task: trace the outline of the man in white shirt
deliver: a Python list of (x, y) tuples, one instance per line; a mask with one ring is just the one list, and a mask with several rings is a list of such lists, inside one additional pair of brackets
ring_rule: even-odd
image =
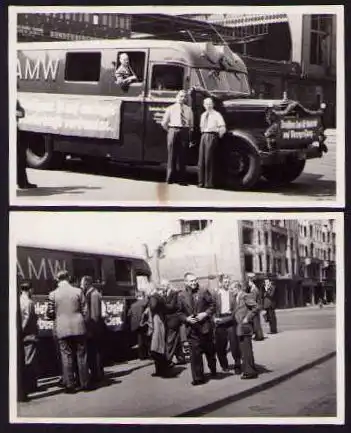
[(177, 94), (175, 103), (167, 108), (164, 114), (161, 124), (162, 126), (167, 132), (168, 159), (167, 164), (167, 176), (166, 180), (168, 184), (176, 182), (182, 184), (186, 184), (185, 179), (186, 154), (190, 139), (190, 135), (193, 129), (194, 122), (191, 108), (185, 104), (186, 96), (186, 92), (182, 90)]
[(225, 122), (222, 116), (218, 111), (214, 110), (213, 100), (210, 98), (206, 98), (203, 103), (205, 111), (201, 116), (200, 123), (200, 129), (202, 134), (200, 144), (198, 166), (198, 183), (199, 187), (212, 188), (214, 187), (215, 155), (216, 149), (220, 138), (222, 138), (226, 131), (226, 127)]
[(220, 275), (219, 279), (220, 287), (215, 296), (216, 306), (215, 323), (216, 327), (215, 332), (215, 341), (217, 357), (223, 371), (228, 372), (229, 368), (227, 353), (228, 340), (229, 342), (232, 355), (234, 362), (234, 370), (236, 374), (240, 374), (241, 370), (241, 356), (238, 338), (236, 334), (236, 328), (234, 320), (233, 320), (232, 307), (234, 300), (234, 294), (232, 290), (230, 290), (230, 277), (227, 275)]

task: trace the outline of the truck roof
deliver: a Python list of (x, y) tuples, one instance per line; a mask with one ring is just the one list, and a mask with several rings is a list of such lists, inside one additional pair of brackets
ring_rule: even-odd
[[(21, 42), (17, 44), (18, 50), (28, 51), (43, 50), (53, 51), (54, 50), (80, 50), (103, 49), (116, 49), (120, 50), (137, 49), (172, 49), (186, 55), (190, 64), (198, 65), (198, 67), (209, 67), (213, 68), (214, 64), (205, 58), (204, 53), (211, 51), (219, 45), (214, 45), (210, 42), (192, 42), (168, 40), (150, 39), (104, 39), (100, 40), (74, 41), (29, 42)], [(234, 60), (235, 65), (232, 69), (239, 72), (247, 72), (246, 66), (242, 59), (235, 53), (231, 51), (231, 56)]]
[(145, 261), (145, 259), (140, 256), (131, 254), (127, 254), (117, 250), (113, 247), (109, 246), (103, 247), (80, 246), (63, 244), (52, 242), (30, 241), (17, 241), (17, 247), (22, 247), (40, 249), (69, 252), (76, 253), (106, 256), (121, 257), (129, 259), (140, 260)]

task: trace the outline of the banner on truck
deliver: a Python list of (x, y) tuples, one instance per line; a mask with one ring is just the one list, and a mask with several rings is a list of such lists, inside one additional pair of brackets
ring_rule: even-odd
[(120, 134), (121, 100), (113, 97), (93, 96), (80, 96), (28, 93), (19, 93), (18, 98), (25, 111), (25, 117), (19, 121), (19, 129), (23, 131), (46, 133), (58, 135), (112, 139), (119, 140)]

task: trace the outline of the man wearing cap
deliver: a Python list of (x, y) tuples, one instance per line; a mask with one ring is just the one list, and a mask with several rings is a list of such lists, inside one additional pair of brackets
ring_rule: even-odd
[(24, 382), (23, 386), (25, 396), (37, 390), (37, 337), (38, 331), (37, 320), (37, 316), (35, 312), (35, 306), (32, 297), (32, 288), (31, 283), (22, 283), (20, 287), (21, 291), (20, 300), (21, 317), (22, 331), (22, 338), (24, 350)]
[(76, 393), (74, 377), (74, 359), (76, 361), (78, 368), (80, 386), (83, 391), (90, 391), (89, 384), (88, 367), (87, 363), (86, 330), (85, 320), (87, 317), (87, 306), (84, 294), (80, 288), (72, 286), (69, 282), (69, 276), (67, 271), (59, 271), (56, 278), (58, 282), (56, 289), (49, 294), (49, 301), (47, 313), (48, 319), (55, 319), (55, 329), (61, 356), (63, 379), (66, 393)]
[(222, 116), (218, 111), (214, 110), (213, 100), (210, 98), (205, 98), (203, 104), (205, 111), (201, 116), (200, 121), (201, 139), (200, 144), (198, 166), (198, 187), (212, 188), (214, 187), (215, 165), (215, 161), (216, 151), (220, 138), (222, 138), (226, 131), (226, 127), (225, 122)]
[[(261, 324), (261, 319), (260, 312), (254, 316), (253, 321), (254, 339), (257, 341), (262, 341), (264, 340), (264, 336)], [(259, 289), (254, 282), (252, 278), (252, 277), (249, 276), (248, 281), (248, 293), (251, 293), (253, 296), (255, 301), (258, 305), (261, 311), (262, 305), (261, 295)]]
[(168, 158), (167, 163), (167, 176), (166, 180), (169, 184), (174, 182), (182, 184), (186, 184), (185, 179), (186, 155), (190, 140), (190, 135), (193, 129), (194, 123), (192, 110), (185, 102), (187, 94), (185, 90), (180, 90), (177, 95), (175, 103), (167, 108), (164, 114), (161, 124), (163, 128), (167, 131)]

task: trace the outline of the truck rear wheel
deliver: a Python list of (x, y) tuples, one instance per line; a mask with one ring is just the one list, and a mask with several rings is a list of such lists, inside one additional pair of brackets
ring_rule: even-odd
[(24, 133), (21, 139), (25, 140), (27, 145), (27, 165), (32, 168), (39, 169), (44, 169), (57, 167), (64, 160), (64, 155), (59, 153), (54, 152), (53, 147), (53, 141), (51, 136), (47, 135), (32, 133)]
[(221, 172), (222, 182), (225, 187), (230, 189), (243, 190), (253, 187), (259, 179), (261, 174), (261, 166), (260, 157), (256, 149), (244, 140), (228, 141), (225, 146), (224, 158), (221, 165)]
[(270, 183), (276, 185), (285, 185), (290, 183), (300, 176), (304, 169), (306, 161), (304, 160), (300, 160), (294, 157), (290, 157), (284, 162), (263, 167), (262, 174), (265, 179)]

